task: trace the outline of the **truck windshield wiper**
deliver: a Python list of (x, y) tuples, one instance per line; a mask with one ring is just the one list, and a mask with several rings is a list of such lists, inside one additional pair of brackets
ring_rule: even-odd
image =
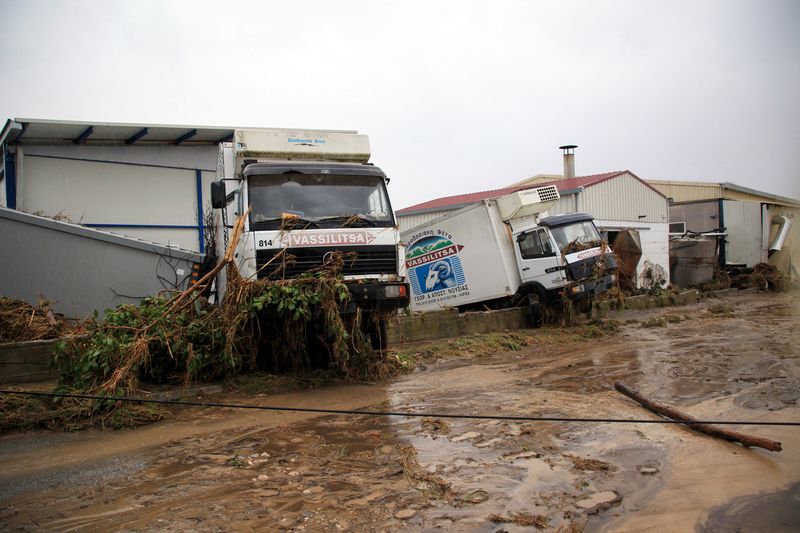
[(320, 220), (321, 222), (343, 220), (343, 226), (351, 226), (358, 222), (364, 223), (370, 226), (377, 226), (376, 222), (370, 219), (363, 215), (346, 215), (331, 217), (324, 218)]

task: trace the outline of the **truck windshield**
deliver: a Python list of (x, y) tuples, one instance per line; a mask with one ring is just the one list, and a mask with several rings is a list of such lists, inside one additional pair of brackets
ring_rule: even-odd
[(394, 224), (383, 179), (377, 176), (289, 173), (277, 175), (257, 175), (249, 177), (249, 200), (252, 208), (250, 218), (252, 229), (280, 229), (284, 220), (294, 219), (299, 223), (314, 227), (334, 228), (346, 226), (377, 226), (390, 227)]
[(592, 221), (584, 221), (551, 228), (551, 231), (562, 253), (568, 253), (572, 251), (598, 246), (601, 241), (601, 237), (598, 232)]

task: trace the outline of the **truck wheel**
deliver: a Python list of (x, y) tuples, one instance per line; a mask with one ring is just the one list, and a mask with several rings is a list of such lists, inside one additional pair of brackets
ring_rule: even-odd
[(329, 367), (331, 359), (330, 355), (330, 351), (327, 344), (324, 340), (321, 331), (322, 327), (318, 320), (313, 320), (306, 324), (306, 345), (308, 362), (312, 368), (320, 368), (324, 369)]
[(388, 336), (387, 323), (385, 319), (378, 319), (371, 322), (369, 333), (371, 345), (374, 350), (385, 350), (388, 346)]
[(591, 319), (592, 316), (593, 300), (590, 296), (580, 301), (578, 308), (579, 311), (585, 313), (587, 319)]
[(529, 298), (529, 308), (531, 317), (531, 321), (534, 328), (538, 328), (542, 326), (543, 312), (542, 304), (538, 295), (534, 294), (530, 294), (528, 298)]

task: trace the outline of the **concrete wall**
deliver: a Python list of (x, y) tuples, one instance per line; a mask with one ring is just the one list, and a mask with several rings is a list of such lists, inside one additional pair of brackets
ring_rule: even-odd
[[(483, 333), (532, 328), (528, 307), (522, 307), (495, 311), (459, 313), (454, 308), (435, 312), (399, 315), (397, 320), (390, 322), (388, 332), (390, 346), (410, 342), (434, 340)], [(695, 289), (677, 294), (666, 294), (654, 297), (645, 295), (625, 298), (625, 309), (643, 309), (676, 305), (680, 306), (695, 303), (699, 300), (699, 294)], [(617, 300), (607, 300), (594, 304), (596, 314), (612, 316), (616, 311)], [(733, 289), (733, 293), (740, 292)]]
[(136, 240), (0, 207), (0, 248), (2, 255), (0, 262), (0, 295), (11, 297), (18, 297), (34, 305), (40, 296), (52, 301), (54, 310), (73, 318), (83, 318), (95, 311), (99, 312), (123, 303), (132, 303), (167, 289), (185, 289), (191, 274), (192, 263), (202, 261), (202, 256), (193, 252)]
[(49, 367), (51, 359), (50, 349), (55, 341), (51, 340), (34, 341), (13, 343), (0, 343), (0, 384), (37, 382), (57, 378), (58, 374)]
[(474, 334), (506, 330), (522, 329), (531, 327), (529, 310), (525, 307), (494, 311), (467, 313), (459, 314), (457, 310), (453, 308), (439, 311), (406, 315), (400, 315), (397, 320), (390, 323), (388, 332), (390, 344), (399, 344), (407, 342), (442, 339)]

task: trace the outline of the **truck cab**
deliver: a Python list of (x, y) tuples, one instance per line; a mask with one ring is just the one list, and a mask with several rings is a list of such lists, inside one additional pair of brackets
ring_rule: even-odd
[(221, 250), (226, 242), (232, 218), (250, 210), (235, 258), (240, 275), (247, 279), (286, 279), (298, 277), (337, 258), (342, 259), (341, 274), (352, 298), (341, 308), (344, 313), (363, 312), (363, 323), (371, 325), (368, 332), (375, 348), (386, 348), (386, 314), (408, 305), (409, 292), (405, 279), (405, 267), (399, 240), (399, 233), (387, 190), (389, 180), (383, 171), (369, 162), (369, 146), (367, 137), (353, 132), (312, 132), (241, 130), (236, 132), (236, 142), (221, 144), (218, 180), (213, 187), (214, 207), (222, 209)]
[(519, 267), (522, 291), (536, 294), (551, 302), (565, 296), (574, 301), (582, 301), (609, 290), (615, 282), (616, 259), (603, 240), (593, 221), (593, 217), (586, 213), (570, 213), (541, 218), (536, 225), (520, 229), (513, 234), (516, 244), (515, 253)]

